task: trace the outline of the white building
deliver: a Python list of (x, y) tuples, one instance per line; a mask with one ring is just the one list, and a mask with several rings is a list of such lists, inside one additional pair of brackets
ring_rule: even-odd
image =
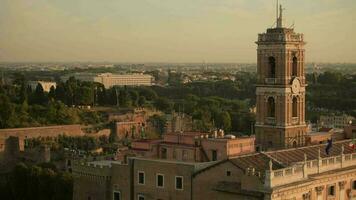
[(52, 86), (53, 86), (55, 90), (56, 86), (56, 82), (39, 81), (31, 81), (30, 80), (29, 85), (33, 91), (34, 90), (35, 90), (38, 84), (40, 84), (45, 92), (49, 92)]
[(104, 74), (100, 74), (95, 77), (94, 78), (94, 82), (97, 82), (103, 84), (105, 88), (109, 88), (115, 86), (152, 86), (154, 80), (153, 76), (145, 74), (120, 74), (102, 73)]
[(354, 119), (354, 117), (344, 114), (342, 115), (328, 115), (330, 116), (324, 115), (320, 116), (319, 125), (319, 127), (336, 128), (344, 128), (344, 127), (349, 125)]

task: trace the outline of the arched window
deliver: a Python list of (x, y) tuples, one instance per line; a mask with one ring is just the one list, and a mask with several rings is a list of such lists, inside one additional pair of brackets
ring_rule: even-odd
[(294, 97), (292, 103), (292, 117), (298, 117), (298, 101), (296, 97)]
[(298, 61), (297, 57), (294, 56), (293, 58), (292, 69), (292, 76), (298, 76), (297, 73), (298, 75), (297, 69), (298, 71)]
[(269, 70), (268, 74), (269, 72), (268, 76), (270, 76), (267, 78), (275, 78), (276, 72), (276, 67), (275, 58), (273, 57), (269, 57)]
[(269, 97), (268, 100), (268, 117), (275, 117), (275, 101), (273, 97)]

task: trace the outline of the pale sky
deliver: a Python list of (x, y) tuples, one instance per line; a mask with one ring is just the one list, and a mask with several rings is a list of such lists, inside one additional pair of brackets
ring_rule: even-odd
[[(0, 61), (37, 61), (41, 62), (54, 61), (90, 61), (131, 62), (256, 62), (256, 44), (257, 35), (272, 26), (275, 20), (275, 0), (0, 0)], [(307, 56), (307, 62), (356, 62), (356, 0), (280, 0), (286, 9), (284, 13), (286, 24), (290, 25), (295, 23), (295, 32), (305, 33)]]

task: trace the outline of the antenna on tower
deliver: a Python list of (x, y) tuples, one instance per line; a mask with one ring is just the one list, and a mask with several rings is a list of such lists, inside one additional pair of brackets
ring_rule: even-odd
[(279, 10), (279, 0), (277, 0), (276, 9), (276, 23), (278, 27)]

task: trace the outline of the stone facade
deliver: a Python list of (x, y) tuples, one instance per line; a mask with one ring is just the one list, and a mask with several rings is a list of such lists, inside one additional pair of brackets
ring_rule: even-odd
[[(256, 93), (257, 97), (256, 101), (257, 109), (256, 124), (255, 126), (257, 147), (261, 149), (276, 149), (301, 146), (305, 144), (306, 125), (305, 120), (305, 89), (306, 85), (305, 78), (305, 52), (304, 47), (305, 43), (303, 34), (295, 33), (293, 29), (288, 28), (284, 28), (282, 22), (275, 28), (267, 29), (266, 33), (259, 34), (257, 43), (257, 84)], [(282, 15), (280, 15), (277, 21), (282, 21)]]
[(83, 136), (84, 134), (82, 130), (80, 125), (63, 125), (59, 126), (55, 126), (39, 127), (21, 128), (5, 129), (0, 129), (0, 152), (5, 150), (5, 140), (11, 136), (17, 137), (19, 138), (20, 150), (23, 151), (24, 149), (24, 143), (25, 139), (36, 138), (45, 138), (49, 137), (52, 138), (60, 136), (58, 135), (77, 136)]
[[(87, 199), (104, 200), (115, 199), (114, 194), (120, 195), (121, 199), (130, 200), (143, 199), (148, 200), (165, 199), (194, 199), (198, 200), (205, 199), (247, 199), (280, 200), (293, 199), (297, 200), (312, 199), (324, 199), (343, 200), (356, 198), (356, 154), (352, 148), (348, 146), (350, 140), (335, 142), (328, 156), (324, 151), (325, 145), (317, 145), (299, 148), (243, 155), (216, 162), (196, 163), (140, 158), (130, 158), (126, 165), (115, 161), (75, 162), (73, 166), (74, 182), (74, 199)], [(160, 186), (158, 175), (163, 177)], [(177, 177), (181, 180), (178, 184)]]

